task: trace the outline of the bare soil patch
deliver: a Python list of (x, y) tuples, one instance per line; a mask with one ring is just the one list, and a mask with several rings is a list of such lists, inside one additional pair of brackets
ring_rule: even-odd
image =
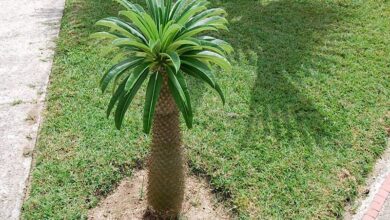
[[(114, 192), (106, 198), (95, 208), (89, 211), (88, 219), (92, 220), (109, 219), (127, 220), (140, 219), (150, 219), (150, 217), (144, 217), (147, 205), (146, 204), (146, 195), (147, 173), (144, 169), (136, 172), (131, 178), (127, 178), (122, 181)], [(206, 181), (194, 176), (188, 176), (186, 182), (185, 199), (181, 219), (196, 220), (201, 220), (208, 219), (219, 220), (232, 219), (227, 209), (221, 204), (219, 204), (217, 200), (209, 188)]]

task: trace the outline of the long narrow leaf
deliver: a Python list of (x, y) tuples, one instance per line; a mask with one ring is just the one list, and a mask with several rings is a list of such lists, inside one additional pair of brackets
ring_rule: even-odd
[(130, 69), (136, 66), (142, 62), (141, 60), (143, 59), (139, 58), (135, 58), (130, 58), (126, 59), (110, 68), (104, 75), (100, 83), (101, 87), (101, 90), (104, 92), (106, 89), (111, 80), (117, 76), (125, 71)]
[(187, 58), (182, 60), (183, 64), (183, 69), (188, 71), (197, 75), (206, 82), (212, 87), (214, 88), (215, 86), (215, 78), (211, 70), (207, 65), (196, 59), (191, 58)]
[(216, 64), (222, 68), (227, 71), (230, 71), (231, 69), (231, 65), (228, 60), (224, 57), (214, 52), (208, 51), (203, 51), (193, 55), (186, 55), (186, 56), (202, 60)]
[(124, 96), (123, 95), (125, 94), (125, 90), (124, 90), (126, 82), (129, 77), (126, 77), (118, 87), (117, 89), (111, 98), (106, 112), (107, 118), (110, 116), (111, 112), (119, 98)]
[(118, 129), (122, 129), (121, 128), (126, 111), (127, 113), (128, 108), (132, 101), (135, 95), (138, 91), (148, 74), (148, 70), (144, 70), (138, 77), (135, 82), (133, 86), (124, 96), (120, 97), (120, 99), (115, 112), (115, 124), (117, 128)]
[(150, 131), (155, 110), (155, 108), (160, 92), (162, 84), (162, 78), (161, 74), (157, 73), (153, 73), (150, 77), (146, 92), (146, 96), (144, 109), (143, 124), (143, 128), (145, 133), (148, 134)]
[(224, 105), (226, 101), (223, 93), (220, 87), (216, 81), (215, 77), (211, 70), (211, 69), (208, 68), (208, 66), (197, 60), (193, 59), (185, 60), (183, 60), (183, 65), (182, 67), (183, 71), (190, 75), (201, 79), (212, 87), (212, 88), (216, 90), (220, 96), (223, 103)]
[(189, 109), (189, 106), (188, 101), (182, 87), (181, 86), (177, 78), (172, 69), (168, 67), (167, 70), (168, 75), (169, 79), (168, 84), (173, 97), (180, 111), (181, 111), (186, 123), (187, 127), (190, 128), (192, 127), (192, 114)]
[(126, 38), (120, 38), (113, 41), (112, 44), (119, 47), (124, 46), (129, 46), (137, 48), (142, 51), (143, 51), (147, 53), (151, 53), (150, 48), (146, 46), (146, 45), (136, 41)]
[(180, 70), (176, 75), (176, 77), (179, 83), (183, 90), (184, 94), (186, 98), (187, 104), (189, 115), (192, 122), (193, 115), (191, 101), (188, 87), (186, 81), (182, 72)]
[[(145, 25), (145, 22), (140, 15), (133, 11), (120, 11), (119, 14), (120, 15), (125, 17), (132, 21), (133, 23), (142, 33), (148, 40), (153, 39), (155, 39), (153, 34), (151, 30)], [(144, 15), (146, 15), (146, 13), (141, 14)]]
[(140, 13), (145, 12), (143, 8), (140, 5), (131, 3), (129, 1), (125, 0), (114, 0), (117, 2), (126, 8), (126, 9), (136, 11)]
[(145, 37), (129, 24), (122, 20), (118, 18), (114, 17), (109, 17), (99, 20), (100, 21), (96, 22), (96, 25), (101, 26), (107, 27), (117, 31), (125, 36), (135, 40), (140, 40), (144, 41), (146, 40)]
[(172, 62), (175, 69), (175, 72), (178, 72), (180, 68), (181, 63), (179, 55), (175, 52), (171, 52), (169, 53), (165, 53), (161, 54), (169, 58)]

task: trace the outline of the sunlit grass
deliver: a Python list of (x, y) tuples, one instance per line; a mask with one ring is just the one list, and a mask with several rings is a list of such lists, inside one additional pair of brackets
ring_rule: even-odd
[[(232, 73), (219, 73), (220, 82), (227, 97), (227, 104), (223, 107), (217, 95), (210, 89), (205, 93), (202, 85), (195, 81), (191, 82), (196, 112), (193, 130), (185, 130), (185, 140), (191, 171), (209, 176), (212, 187), (237, 213), (240, 218), (286, 219), (335, 218), (342, 216), (345, 204), (353, 201), (368, 172), (386, 145), (385, 127), (389, 126), (390, 24), (385, 18), (390, 16), (390, 1), (360, 1), (326, 0), (266, 1), (238, 0), (234, 1), (212, 1), (213, 5), (223, 7), (229, 12), (230, 33), (221, 33), (236, 49), (232, 62), (234, 67)], [(101, 46), (92, 43), (87, 36), (95, 30), (93, 23), (100, 18), (113, 14), (116, 9), (110, 1), (100, 0), (68, 0), (66, 6), (49, 89), (47, 110), (35, 154), (36, 162), (32, 175), (32, 185), (29, 199), (24, 203), (23, 218), (28, 219), (72, 219), (85, 218), (88, 209), (95, 206), (99, 200), (110, 192), (123, 177), (131, 175), (132, 171), (144, 161), (149, 139), (142, 134), (142, 107), (144, 98), (142, 91), (132, 105), (122, 131), (114, 130), (113, 119), (105, 119), (105, 107), (109, 99), (109, 94), (102, 96), (98, 86), (101, 70), (109, 66), (109, 62), (101, 57)]]

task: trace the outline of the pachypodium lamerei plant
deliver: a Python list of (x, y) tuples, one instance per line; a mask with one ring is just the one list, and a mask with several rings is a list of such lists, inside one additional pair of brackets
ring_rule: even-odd
[(119, 12), (119, 16), (106, 18), (98, 21), (97, 25), (107, 27), (108, 31), (94, 33), (93, 37), (109, 40), (123, 59), (108, 70), (101, 79), (101, 88), (104, 92), (113, 81), (114, 91), (107, 110), (108, 117), (115, 107), (115, 126), (120, 129), (126, 112), (134, 97), (144, 82), (148, 80), (143, 117), (143, 131), (148, 134), (152, 128), (151, 154), (148, 165), (148, 178), (147, 199), (149, 208), (161, 216), (173, 217), (180, 213), (183, 199), (185, 170), (180, 127), (179, 113), (181, 112), (188, 128), (192, 128), (193, 118), (193, 112), (186, 80), (187, 76), (194, 77), (207, 83), (219, 93), (224, 104), (225, 100), (222, 91), (215, 78), (215, 67), (220, 67), (225, 70), (230, 70), (231, 66), (226, 57), (234, 49), (224, 41), (204, 34), (220, 30), (227, 30), (226, 12), (220, 8), (207, 9), (209, 2), (205, 0), (146, 0), (147, 10), (137, 4), (132, 3), (126, 0), (115, 0), (126, 9)]

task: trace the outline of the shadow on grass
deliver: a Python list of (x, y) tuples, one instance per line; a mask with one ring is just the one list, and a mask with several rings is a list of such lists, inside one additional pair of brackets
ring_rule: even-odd
[[(314, 105), (315, 101), (303, 92), (305, 88), (299, 88), (300, 79), (305, 78), (308, 71), (302, 71), (304, 67), (314, 65), (312, 58), (312, 51), (320, 38), (318, 34), (322, 32), (326, 34), (329, 27), (339, 16), (327, 5), (318, 1), (294, 1), (284, 0), (259, 3), (263, 1), (246, 0), (226, 1), (213, 1), (215, 5), (223, 7), (228, 11), (230, 23), (230, 33), (223, 33), (221, 37), (232, 44), (236, 51), (252, 51), (258, 58), (250, 58), (255, 60), (258, 69), (256, 81), (253, 88), (249, 107), (251, 112), (248, 126), (248, 134), (255, 132), (260, 121), (265, 133), (274, 136), (283, 133), (282, 128), (286, 128), (291, 134), (295, 132), (310, 136), (319, 142), (322, 137), (328, 135), (329, 122)], [(115, 14), (119, 7), (110, 1), (99, 0), (99, 4), (84, 3), (76, 1), (69, 15), (78, 14), (83, 22), (73, 24), (76, 30), (80, 29), (84, 36), (91, 34), (83, 31), (84, 27), (92, 25), (101, 18)], [(194, 87), (194, 101), (196, 106), (202, 96), (203, 84), (192, 79), (189, 83)], [(106, 10), (99, 10), (95, 8), (104, 5)], [(99, 11), (101, 14), (90, 13), (90, 11)], [(318, 36), (313, 36), (314, 32)]]
[[(237, 3), (228, 2), (224, 4), (229, 14), (232, 23), (230, 33), (226, 36), (236, 50), (251, 51), (257, 56), (257, 77), (251, 94), (248, 130), (243, 140), (244, 146), (255, 140), (247, 139), (252, 133), (262, 129), (264, 134), (272, 136), (279, 140), (286, 139), (293, 139), (295, 134), (304, 139), (314, 140), (318, 145), (323, 137), (330, 135), (329, 127), (331, 122), (316, 108), (315, 101), (304, 93), (305, 89), (299, 87), (301, 79), (309, 76), (307, 69), (314, 65), (312, 51), (321, 39), (320, 33), (326, 34), (331, 24), (336, 20), (337, 16), (328, 5), (324, 5), (318, 1), (274, 1), (263, 5), (258, 2), (250, 0), (242, 0)], [(241, 10), (239, 8), (252, 10)]]
[[(234, 138), (235, 152), (239, 153), (238, 158), (245, 158), (246, 162), (242, 165), (240, 160), (233, 161), (231, 182), (224, 185), (237, 190), (242, 190), (244, 194), (250, 192), (250, 188), (260, 194), (257, 190), (263, 190), (257, 199), (253, 199), (248, 202), (257, 202), (256, 209), (263, 208), (266, 216), (277, 215), (285, 217), (303, 217), (296, 215), (299, 208), (291, 210), (283, 209), (287, 207), (298, 207), (297, 202), (305, 203), (303, 194), (311, 190), (313, 194), (322, 191), (318, 189), (301, 189), (315, 179), (315, 175), (305, 178), (301, 176), (323, 169), (316, 167), (316, 153), (329, 146), (328, 141), (337, 132), (333, 131), (332, 123), (316, 106), (315, 100), (305, 93), (305, 88), (301, 88), (301, 81), (316, 76), (316, 59), (320, 59), (313, 52), (322, 39), (331, 29), (331, 25), (339, 19), (339, 15), (328, 5), (319, 0), (296, 1), (284, 0), (263, 2), (250, 0), (239, 0), (235, 1), (213, 1), (215, 5), (222, 6), (228, 11), (231, 24), (229, 33), (223, 33), (222, 38), (230, 42), (237, 51), (243, 51), (244, 56), (255, 63), (257, 75), (250, 94), (249, 113), (246, 117), (244, 127), (234, 126), (234, 132), (239, 138)], [(100, 18), (115, 14), (116, 7), (111, 7), (111, 2), (100, 0), (99, 7), (105, 6), (113, 8), (99, 10), (90, 0), (88, 6), (73, 9), (82, 17), (83, 23), (70, 23), (76, 27), (72, 29), (77, 31), (79, 27), (90, 26)], [(200, 104), (203, 96), (204, 84), (199, 84), (191, 81), (195, 93), (193, 97), (195, 106)], [(242, 204), (238, 198), (231, 198), (237, 200), (233, 202), (240, 207), (240, 211), (244, 210), (251, 211), (251, 205), (247, 205), (244, 198)], [(223, 189), (219, 189), (217, 185), (215, 190), (225, 197), (232, 197)], [(258, 178), (252, 182), (245, 180), (234, 182), (236, 178)], [(228, 153), (222, 152), (227, 159), (232, 158)], [(208, 170), (203, 173), (214, 175), (213, 171)], [(305, 208), (310, 206), (306, 204), (299, 206)], [(90, 13), (90, 11), (102, 13), (100, 14)], [(88, 10), (84, 12), (76, 10)], [(202, 158), (205, 162), (208, 158)], [(252, 173), (252, 167), (256, 172)], [(110, 190), (104, 190), (105, 194)], [(310, 196), (315, 199), (319, 197)], [(306, 167), (311, 166), (312, 170)]]
[[(236, 51), (236, 56), (234, 60), (244, 59), (256, 67), (256, 78), (250, 93), (249, 112), (246, 116), (244, 125), (235, 126), (234, 131), (227, 131), (230, 133), (239, 134), (240, 138), (235, 139), (234, 150), (221, 147), (224, 152), (219, 152), (222, 157), (232, 160), (230, 167), (234, 170), (225, 171), (235, 178), (248, 178), (247, 182), (243, 181), (239, 186), (230, 186), (244, 194), (252, 188), (254, 193), (262, 189), (261, 195), (257, 195), (257, 201), (250, 194), (242, 200), (236, 196), (234, 203), (240, 207), (239, 212), (243, 210), (250, 211), (253, 207), (250, 203), (254, 201), (258, 203), (254, 209), (262, 208), (266, 215), (290, 218), (314, 214), (309, 212), (299, 216), (299, 210), (282, 210), (287, 207), (297, 207), (299, 202), (305, 203), (304, 199), (311, 181), (315, 181), (316, 176), (313, 171), (321, 172), (325, 169), (334, 169), (327, 166), (319, 165), (321, 158), (343, 153), (343, 147), (335, 148), (332, 144), (339, 132), (323, 111), (303, 86), (313, 80), (319, 80), (320, 75), (324, 75), (327, 69), (317, 66), (329, 61), (315, 53), (327, 34), (331, 33), (333, 24), (339, 22), (340, 16), (339, 12), (323, 1), (292, 1), (288, 0), (268, 1), (238, 0), (240, 1), (213, 1), (214, 6), (225, 8), (229, 14), (230, 32), (222, 33), (220, 37), (232, 44)], [(332, 216), (341, 215), (333, 205), (326, 212)], [(321, 194), (321, 184), (315, 185), (310, 193)], [(204, 171), (199, 171), (197, 167), (195, 172), (210, 173), (210, 168)], [(195, 94), (195, 100), (201, 99), (200, 94)], [(243, 64), (239, 62), (239, 68), (245, 68)], [(222, 192), (229, 198), (231, 193)], [(216, 191), (224, 191), (229, 189), (218, 190), (218, 185)], [(245, 163), (239, 158), (245, 158)], [(332, 171), (326, 170), (327, 175)], [(264, 184), (260, 186), (255, 184)]]

